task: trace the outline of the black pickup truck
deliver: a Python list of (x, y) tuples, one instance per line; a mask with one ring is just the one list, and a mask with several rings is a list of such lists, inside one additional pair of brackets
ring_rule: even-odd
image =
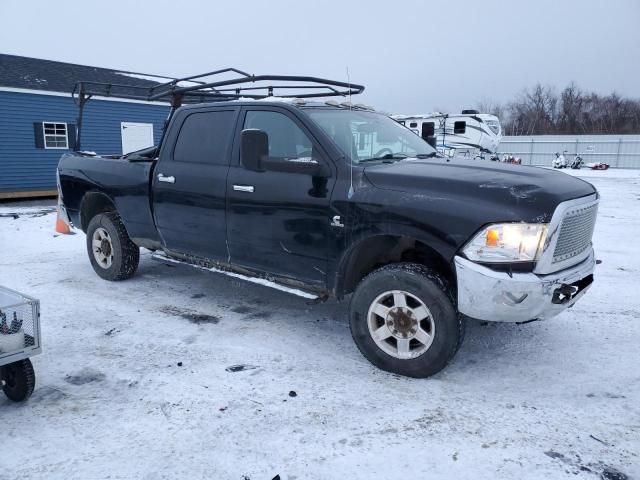
[(110, 281), (131, 278), (138, 265), (140, 247), (158, 251), (174, 260), (265, 279), (321, 298), (350, 296), (350, 326), (355, 343), (367, 359), (382, 369), (413, 377), (425, 377), (440, 371), (451, 360), (463, 340), (466, 317), (489, 321), (521, 322), (549, 318), (574, 304), (592, 283), (595, 263), (591, 241), (598, 204), (598, 194), (591, 184), (565, 174), (544, 169), (440, 157), (428, 143), (384, 114), (349, 104), (296, 99), (279, 101), (239, 100), (183, 106), (173, 113), (161, 146), (119, 157), (103, 157), (80, 153), (63, 155), (58, 166), (61, 213), (70, 224), (86, 232), (89, 259), (97, 274)]

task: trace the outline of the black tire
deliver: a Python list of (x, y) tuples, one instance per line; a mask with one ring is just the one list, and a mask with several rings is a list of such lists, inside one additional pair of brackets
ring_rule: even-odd
[[(94, 216), (89, 223), (86, 234), (86, 242), (88, 255), (94, 271), (102, 278), (111, 281), (118, 281), (128, 279), (136, 272), (139, 262), (139, 247), (132, 242), (127, 233), (123, 223), (117, 213), (113, 212), (106, 212)], [(110, 238), (110, 246), (113, 255), (111, 265), (107, 267), (100, 264), (94, 254), (92, 246), (93, 235), (98, 228), (103, 228), (108, 234)]]
[[(451, 291), (442, 276), (423, 265), (408, 263), (388, 264), (372, 272), (361, 281), (351, 299), (350, 312), (350, 325), (352, 336), (361, 353), (373, 364), (383, 370), (410, 377), (423, 378), (436, 374), (446, 366), (461, 346), (465, 331), (465, 318), (457, 312)], [(368, 326), (368, 314), (370, 306), (378, 296), (392, 290), (402, 290), (419, 299), (430, 311), (435, 333), (429, 347), (417, 357), (408, 359), (397, 358), (384, 351), (373, 339)]]
[(3, 390), (7, 397), (11, 400), (17, 402), (21, 402), (27, 400), (33, 393), (35, 386), (35, 373), (31, 362), (28, 358), (20, 361), (14, 362), (0, 367), (0, 377), (4, 383)]

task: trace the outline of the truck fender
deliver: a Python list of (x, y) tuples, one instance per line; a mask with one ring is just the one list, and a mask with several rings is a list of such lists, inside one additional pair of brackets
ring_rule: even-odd
[(114, 201), (108, 195), (103, 192), (95, 191), (87, 191), (83, 197), (80, 204), (80, 224), (82, 231), (86, 232), (86, 230), (91, 219), (97, 214), (109, 211), (117, 211)]
[(434, 247), (432, 242), (409, 235), (398, 233), (383, 232), (362, 236), (345, 250), (338, 261), (332, 289), (339, 299), (353, 291), (361, 279), (376, 268), (391, 263), (410, 261), (427, 265), (440, 273), (447, 279), (453, 279), (454, 271), (445, 254)]

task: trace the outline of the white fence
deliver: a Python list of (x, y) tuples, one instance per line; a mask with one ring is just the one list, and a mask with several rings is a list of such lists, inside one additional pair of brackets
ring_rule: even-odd
[(566, 151), (565, 155), (569, 161), (577, 154), (581, 156), (585, 163), (598, 162), (608, 163), (611, 167), (626, 168), (640, 168), (640, 135), (595, 135), (573, 136), (545, 135), (543, 136), (504, 136), (498, 148), (499, 154), (511, 154), (522, 158), (523, 164), (543, 166), (551, 166), (555, 153), (562, 153)]

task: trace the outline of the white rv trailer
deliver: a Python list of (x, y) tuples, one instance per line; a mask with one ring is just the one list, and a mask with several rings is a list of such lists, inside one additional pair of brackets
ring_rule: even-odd
[(482, 157), (486, 154), (492, 155), (496, 153), (499, 144), (502, 137), (501, 127), (499, 119), (494, 115), (480, 113), (475, 110), (463, 110), (461, 114), (445, 114), (437, 112), (429, 114), (405, 115), (392, 115), (393, 119), (404, 125), (429, 142), (441, 153), (448, 156), (459, 155), (475, 158)]

